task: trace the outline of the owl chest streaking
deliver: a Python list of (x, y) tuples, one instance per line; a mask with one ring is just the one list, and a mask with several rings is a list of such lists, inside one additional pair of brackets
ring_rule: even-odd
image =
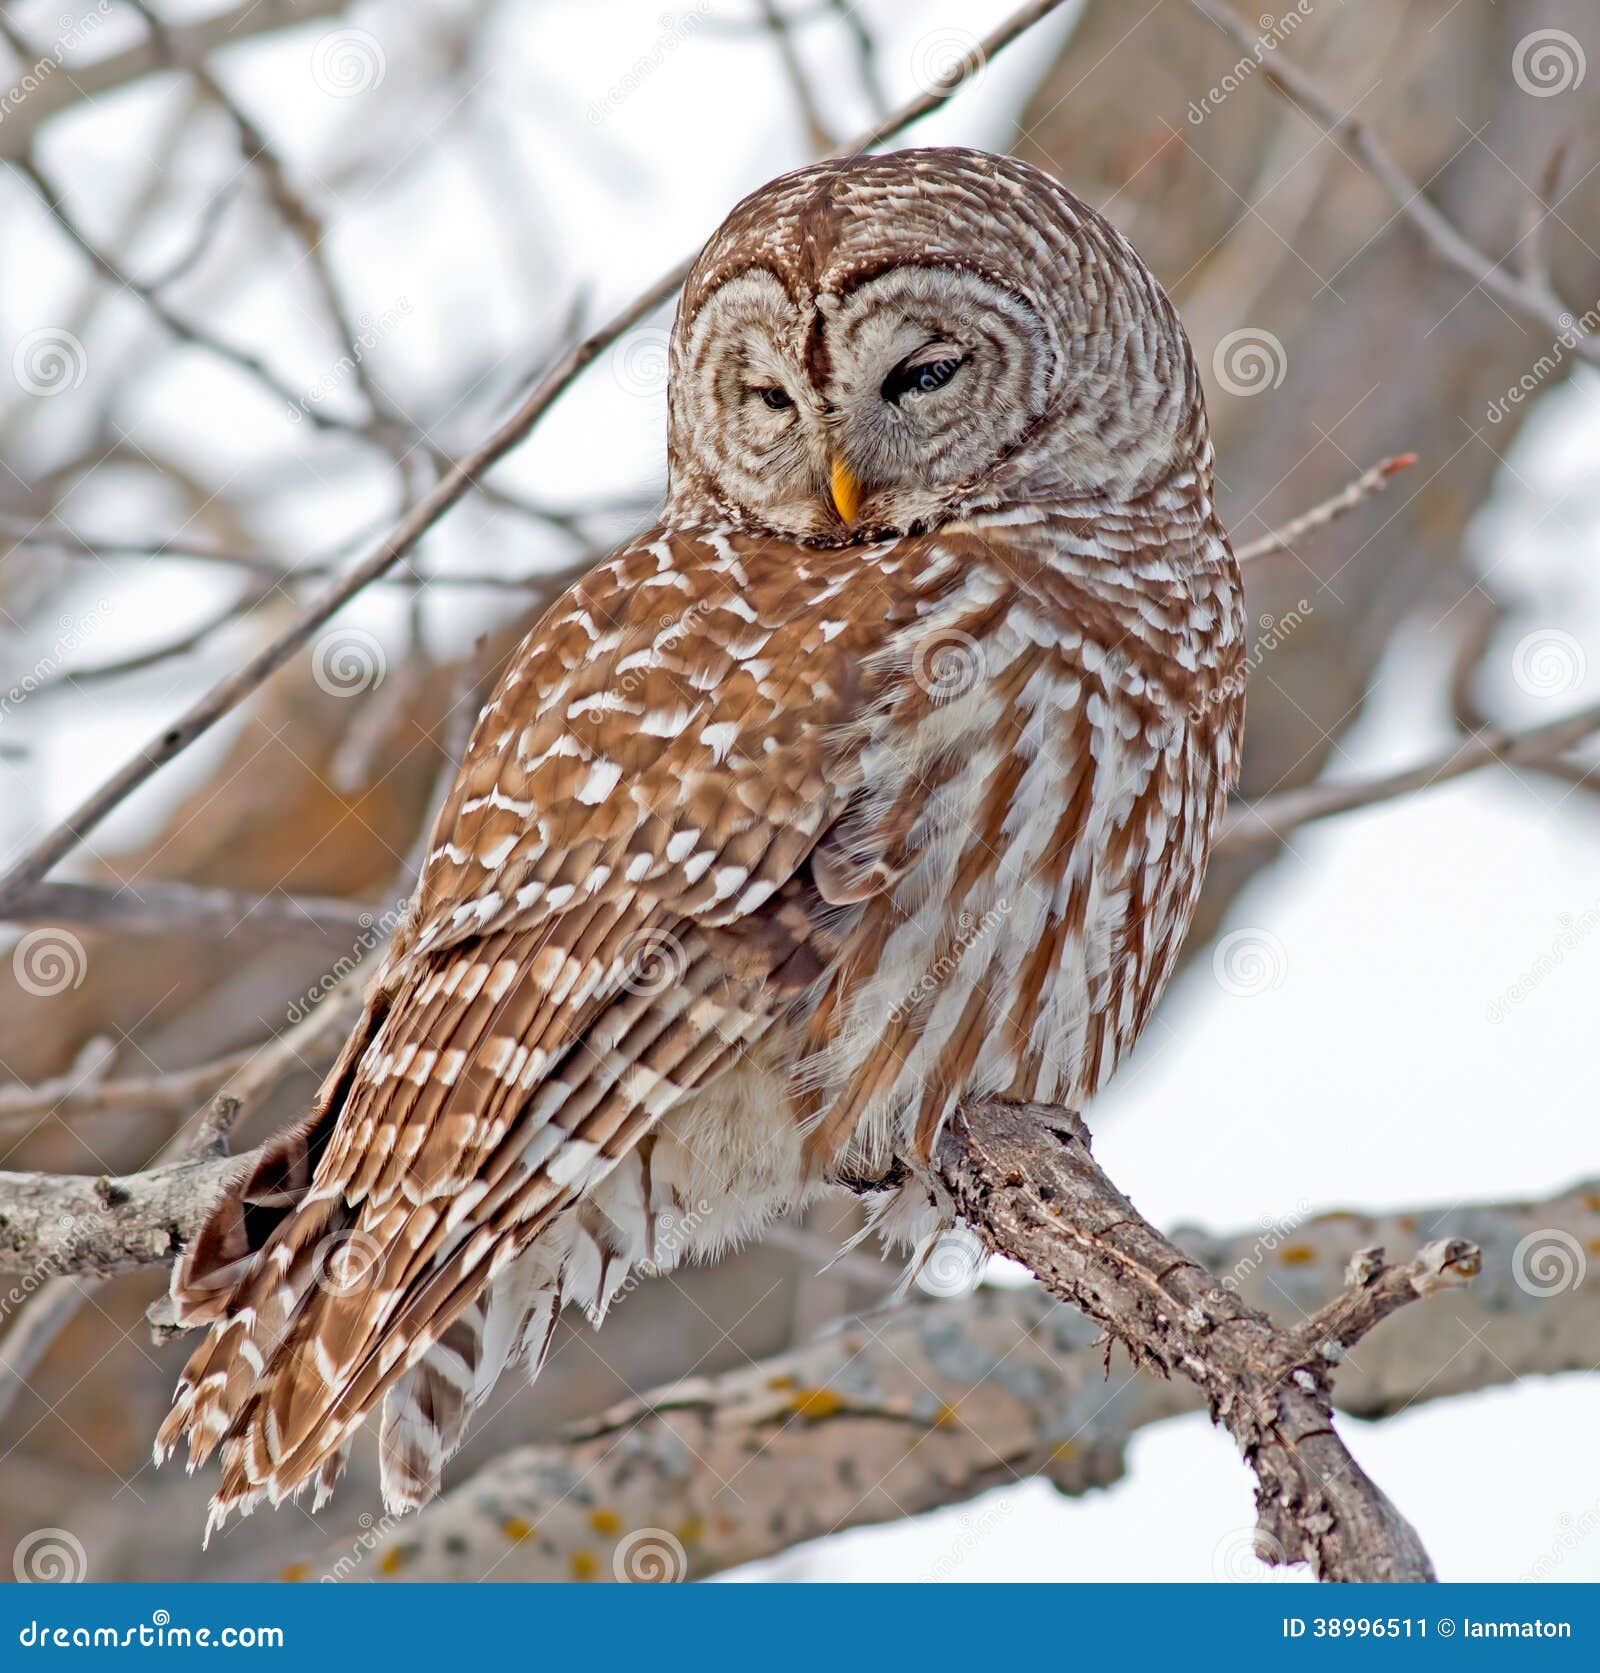
[(686, 286), (673, 334), (669, 497), (663, 523), (583, 578), (533, 628), (483, 713), (437, 827), (415, 900), (315, 1108), (215, 1210), (173, 1277), (180, 1318), (212, 1327), (185, 1371), (157, 1456), (188, 1433), (193, 1457), (224, 1454), (213, 1515), (333, 1482), (355, 1427), (381, 1405), (384, 1496), (399, 1508), (430, 1497), (475, 1405), (517, 1354), (536, 1372), (564, 1300), (601, 1317), (627, 1275), (722, 1250), (839, 1180), (898, 1179), (893, 1230), (928, 1231), (927, 1163), (942, 1125), (963, 1098), (995, 1096), (1083, 1105), (1136, 1039), (1172, 971), (1239, 757), (1244, 634), (1237, 569), (1210, 505), (1210, 450), (1194, 364), (1170, 306), (1125, 242), (1053, 181), (1007, 159), (939, 150), (823, 164), (775, 182), (740, 206), (706, 248)]

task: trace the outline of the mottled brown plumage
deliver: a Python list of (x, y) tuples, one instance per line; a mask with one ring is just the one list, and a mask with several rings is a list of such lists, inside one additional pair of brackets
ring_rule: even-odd
[(914, 152), (821, 165), (773, 183), (734, 211), (690, 276), (674, 331), (670, 493), (664, 522), (572, 587), (530, 632), (481, 718), (437, 827), (415, 900), (316, 1108), (218, 1208), (173, 1277), (180, 1317), (212, 1328), (187, 1367), (157, 1455), (188, 1433), (192, 1462), (223, 1449), (214, 1515), (333, 1481), (354, 1428), (381, 1403), (384, 1494), (397, 1507), (429, 1497), (477, 1402), (518, 1352), (536, 1370), (563, 1300), (601, 1316), (627, 1273), (721, 1250), (842, 1177), (887, 1182), (876, 1207), (885, 1233), (925, 1249), (949, 1211), (925, 1164), (944, 1119), (969, 1095), (1084, 1104), (1137, 1037), (1172, 971), (1239, 753), (1242, 628), (1238, 572), (1210, 505), (1210, 447), (1194, 364), (1170, 306), (1125, 242), (1059, 186), (1020, 164), (969, 152)]

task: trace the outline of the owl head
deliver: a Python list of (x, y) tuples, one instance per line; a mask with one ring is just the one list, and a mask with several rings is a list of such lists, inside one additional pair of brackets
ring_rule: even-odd
[(919, 149), (821, 162), (772, 181), (736, 207), (701, 252), (685, 285), (674, 324), (669, 379), (669, 519), (685, 524), (715, 518), (807, 543), (836, 544), (921, 532), (975, 511), (1097, 496), (1130, 499), (1180, 475), (1210, 471), (1199, 375), (1175, 312), (1148, 269), (1116, 230), (1049, 176), (1011, 158), (958, 149)]

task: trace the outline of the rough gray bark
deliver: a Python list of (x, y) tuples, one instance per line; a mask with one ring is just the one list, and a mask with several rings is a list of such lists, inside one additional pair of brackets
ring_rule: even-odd
[(1477, 1275), (1481, 1253), (1464, 1239), (1430, 1243), (1406, 1269), (1385, 1267), (1380, 1249), (1353, 1263), (1348, 1290), (1300, 1326), (1281, 1331), (1146, 1222), (1094, 1162), (1081, 1120), (1043, 1107), (990, 1104), (957, 1115), (937, 1151), (941, 1172), (964, 1219), (997, 1251), (1024, 1262), (1054, 1296), (1074, 1304), (1163, 1377), (1181, 1374), (1200, 1388), (1213, 1419), (1227, 1429), (1257, 1476), (1258, 1549), (1275, 1561), (1306, 1561), (1320, 1580), (1381, 1582), (1433, 1580), (1434, 1570), (1412, 1527), (1358, 1466), (1332, 1428), (1330, 1374), (1347, 1348), (1395, 1307)]
[[(661, 1388), (567, 1429), (557, 1441), (508, 1451), (413, 1519), (364, 1518), (314, 1550), (291, 1529), (276, 1545), (276, 1569), (254, 1554), (223, 1555), (228, 1578), (502, 1581), (696, 1579), (787, 1550), (805, 1540), (947, 1506), (1038, 1475), (1069, 1496), (1106, 1486), (1123, 1475), (1126, 1443), (1139, 1429), (1200, 1408), (1203, 1396), (1190, 1379), (1138, 1370), (1077, 1309), (1031, 1286), (991, 1288), (855, 1319), (793, 1351)], [(1585, 1183), (1550, 1199), (1364, 1215), (1339, 1213), (1220, 1235), (1179, 1229), (1173, 1240), (1243, 1305), (1287, 1315), (1290, 1336), (1328, 1307), (1369, 1307), (1406, 1292), (1414, 1262), (1399, 1262), (1380, 1284), (1348, 1290), (1351, 1260), (1374, 1246), (1414, 1252), (1420, 1227), (1460, 1229), (1484, 1249), (1483, 1275), (1377, 1327), (1339, 1367), (1333, 1394), (1339, 1408), (1371, 1419), (1525, 1376), (1589, 1368), (1600, 1332), (1600, 1263), (1547, 1271), (1539, 1253), (1592, 1247), (1600, 1236), (1600, 1191)], [(928, 1579), (947, 1573), (955, 1552), (930, 1553)], [(962, 1526), (979, 1529), (999, 1511), (975, 1512)], [(1340, 1337), (1340, 1313), (1319, 1316)], [(622, 1305), (649, 1309), (650, 1291)]]

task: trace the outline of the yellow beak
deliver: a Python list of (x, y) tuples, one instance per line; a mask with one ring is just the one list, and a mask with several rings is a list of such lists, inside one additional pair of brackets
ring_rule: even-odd
[(861, 499), (861, 486), (843, 462), (836, 457), (831, 467), (831, 494), (839, 515), (848, 524), (854, 523)]

